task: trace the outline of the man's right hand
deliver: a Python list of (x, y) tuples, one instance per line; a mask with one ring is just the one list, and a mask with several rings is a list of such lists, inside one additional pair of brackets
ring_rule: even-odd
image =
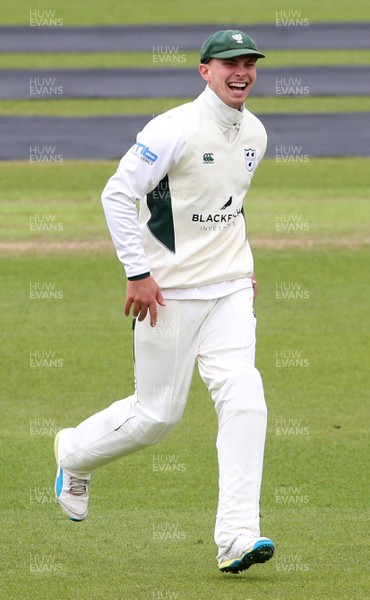
[(124, 310), (124, 315), (129, 316), (132, 305), (133, 307), (133, 316), (138, 318), (139, 321), (145, 320), (149, 308), (150, 320), (150, 324), (153, 328), (157, 322), (157, 303), (164, 307), (166, 305), (158, 285), (151, 275), (144, 279), (127, 282), (126, 299)]

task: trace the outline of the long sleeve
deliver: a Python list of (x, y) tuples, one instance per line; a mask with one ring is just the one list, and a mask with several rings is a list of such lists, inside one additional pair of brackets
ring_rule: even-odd
[(168, 172), (172, 168), (181, 160), (185, 150), (185, 138), (179, 126), (168, 116), (159, 116), (148, 123), (145, 127), (137, 136), (136, 142), (132, 147), (123, 157), (116, 172), (109, 180), (102, 193), (102, 202), (108, 227), (119, 259), (125, 268), (127, 277), (133, 277), (150, 271), (149, 261), (143, 249), (141, 232), (139, 227), (136, 200), (142, 201), (148, 192), (152, 191)]

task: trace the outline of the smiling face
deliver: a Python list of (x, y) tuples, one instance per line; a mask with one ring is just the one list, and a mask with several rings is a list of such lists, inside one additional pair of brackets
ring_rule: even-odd
[(240, 110), (256, 80), (256, 58), (252, 55), (244, 55), (232, 58), (224, 59), (213, 58), (206, 64), (200, 64), (199, 68), (201, 77), (207, 82), (209, 86), (225, 104), (233, 108)]

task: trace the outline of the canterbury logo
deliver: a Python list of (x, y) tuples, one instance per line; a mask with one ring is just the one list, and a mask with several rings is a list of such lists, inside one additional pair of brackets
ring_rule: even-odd
[(231, 206), (232, 202), (232, 196), (230, 196), (229, 200), (223, 205), (225, 206), (222, 206), (220, 210), (224, 210), (230, 206)]
[(214, 161), (214, 154), (212, 153), (206, 153), (204, 154), (203, 155), (203, 163), (213, 163)]

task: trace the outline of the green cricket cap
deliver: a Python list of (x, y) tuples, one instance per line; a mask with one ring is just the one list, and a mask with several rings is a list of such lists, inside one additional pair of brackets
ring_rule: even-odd
[(212, 58), (216, 58), (220, 59), (227, 58), (231, 58), (244, 55), (252, 55), (258, 58), (265, 58), (265, 55), (259, 51), (255, 42), (244, 32), (237, 30), (223, 30), (211, 35), (203, 44), (200, 51), (200, 62), (204, 64), (208, 62)]

